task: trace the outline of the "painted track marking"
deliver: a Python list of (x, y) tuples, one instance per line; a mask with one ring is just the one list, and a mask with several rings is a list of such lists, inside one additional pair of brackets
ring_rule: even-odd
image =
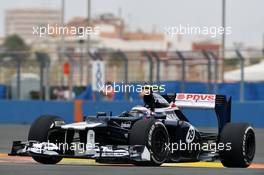
[[(161, 165), (164, 167), (181, 167), (200, 168), (223, 168), (223, 165), (219, 162), (192, 162), (190, 163), (165, 163)], [(95, 160), (91, 159), (81, 159), (69, 158), (65, 158), (58, 164), (65, 165), (86, 165), (105, 166), (133, 166), (129, 164), (104, 164), (95, 162)], [(15, 164), (31, 164), (36, 162), (30, 157), (24, 156), (23, 157), (19, 156), (9, 156), (6, 154), (0, 154), (0, 164), (12, 163)], [(259, 168), (264, 169), (264, 164), (252, 163), (250, 167), (248, 168)]]

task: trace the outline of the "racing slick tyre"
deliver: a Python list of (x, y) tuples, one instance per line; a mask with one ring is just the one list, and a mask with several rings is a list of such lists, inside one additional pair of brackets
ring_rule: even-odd
[(158, 166), (165, 162), (168, 156), (169, 152), (169, 151), (166, 146), (167, 145), (169, 144), (169, 135), (167, 130), (163, 123), (157, 120), (153, 119), (144, 119), (136, 122), (133, 126), (130, 135), (129, 140), (129, 144), (132, 145), (144, 145), (149, 149), (150, 153), (150, 161), (134, 161), (133, 164), (139, 166)]
[[(49, 139), (49, 142), (54, 143), (56, 142), (54, 141), (63, 141), (64, 139), (64, 134), (62, 133), (55, 132), (49, 135), (48, 136), (50, 129), (54, 126), (54, 122), (57, 121), (65, 123), (64, 122), (62, 118), (56, 116), (52, 116), (44, 115), (46, 116), (41, 116), (36, 119), (31, 126), (28, 136), (28, 140), (33, 140), (41, 142), (47, 142)], [(32, 156), (33, 159), (38, 162), (44, 164), (55, 164), (61, 161), (62, 159), (62, 157), (58, 157), (54, 156), (50, 157), (36, 156)]]
[(243, 168), (248, 167), (251, 163), (254, 157), (255, 153), (255, 134), (253, 129), (249, 124), (243, 123), (229, 123), (224, 126), (224, 127), (220, 135), (220, 138), (219, 143), (230, 144), (231, 149), (227, 150), (219, 151), (220, 157), (220, 159), (222, 163), (225, 167), (238, 167)]

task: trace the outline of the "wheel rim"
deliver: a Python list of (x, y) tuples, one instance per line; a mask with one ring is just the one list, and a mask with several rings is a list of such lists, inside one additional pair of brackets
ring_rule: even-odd
[(255, 139), (254, 134), (252, 130), (250, 130), (247, 135), (245, 142), (245, 155), (248, 161), (252, 161), (253, 158), (255, 153)]

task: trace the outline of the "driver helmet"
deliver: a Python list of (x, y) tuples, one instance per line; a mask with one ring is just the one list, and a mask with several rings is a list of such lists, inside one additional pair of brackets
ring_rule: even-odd
[(139, 106), (135, 107), (133, 107), (131, 111), (136, 112), (142, 113), (145, 117), (150, 117), (151, 115), (151, 110), (145, 107)]

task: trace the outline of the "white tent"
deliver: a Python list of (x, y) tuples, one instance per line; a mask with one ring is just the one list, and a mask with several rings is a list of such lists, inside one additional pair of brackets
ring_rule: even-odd
[[(27, 100), (25, 99), (30, 99), (30, 92), (33, 91), (39, 91), (40, 89), (40, 79), (39, 75), (31, 73), (21, 73), (21, 80), (20, 99)], [(11, 89), (12, 99), (16, 99), (17, 93), (17, 76), (15, 73), (11, 78)]]
[[(258, 64), (253, 64), (255, 65), (248, 66), (244, 68), (244, 80), (247, 81), (251, 82), (260, 81), (264, 81), (264, 61), (263, 61)], [(240, 69), (231, 71), (225, 73), (225, 80), (228, 81), (240, 81), (241, 79), (241, 70)]]

